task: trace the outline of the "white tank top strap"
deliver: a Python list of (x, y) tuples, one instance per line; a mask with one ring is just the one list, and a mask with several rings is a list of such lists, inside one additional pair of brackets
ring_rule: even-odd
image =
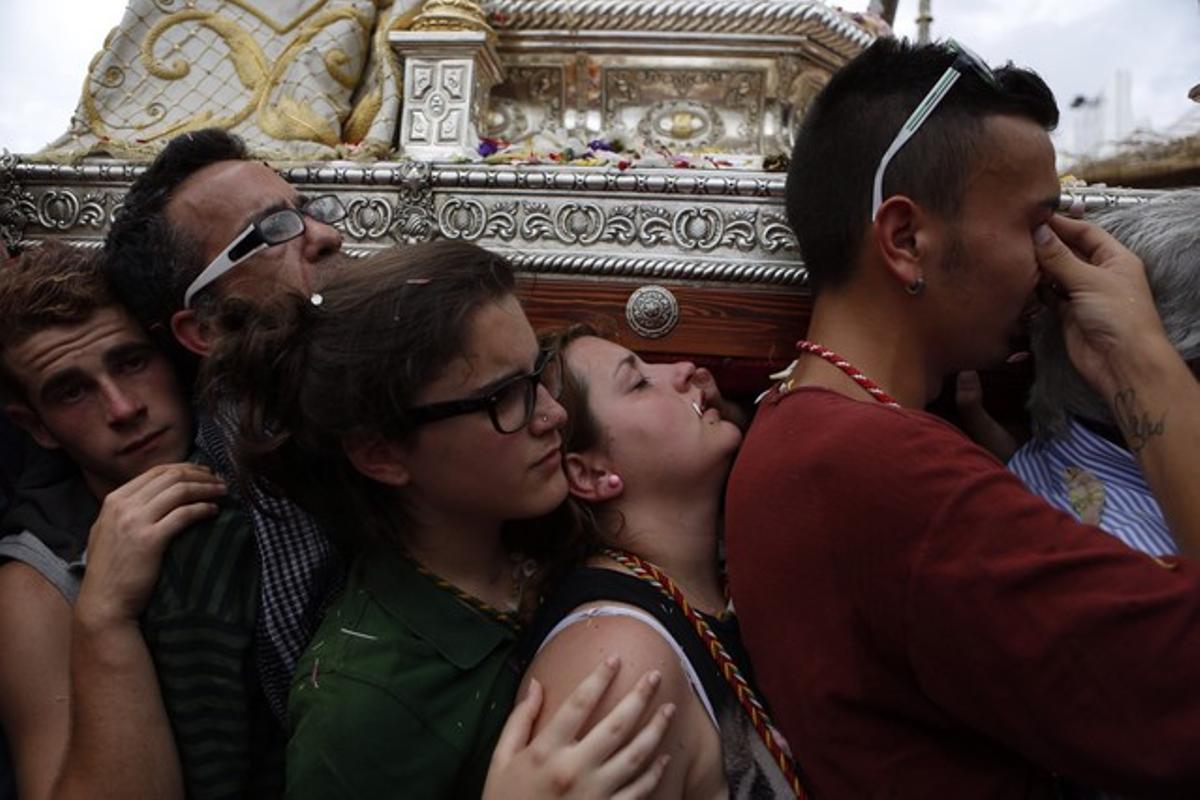
[(538, 653), (562, 631), (577, 623), (600, 617), (623, 617), (635, 619), (658, 633), (676, 655), (684, 673), (714, 726), (718, 727), (716, 715), (698, 675), (683, 650), (663, 625), (651, 615), (637, 608), (605, 605), (576, 610), (563, 617), (546, 636), (538, 648)]

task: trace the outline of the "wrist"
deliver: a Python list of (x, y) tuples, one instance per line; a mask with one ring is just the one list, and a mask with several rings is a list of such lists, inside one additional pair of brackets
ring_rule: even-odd
[(85, 591), (80, 593), (73, 610), (73, 635), (92, 637), (117, 633), (126, 630), (140, 631), (140, 621), (137, 615), (118, 605), (90, 597)]
[(1190, 371), (1170, 342), (1160, 332), (1129, 337), (1108, 353), (1109, 385), (1105, 387), (1104, 395), (1111, 401), (1116, 394), (1131, 388), (1145, 390), (1167, 385)]

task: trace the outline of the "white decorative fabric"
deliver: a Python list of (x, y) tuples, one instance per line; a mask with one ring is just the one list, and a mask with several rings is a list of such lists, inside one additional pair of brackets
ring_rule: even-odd
[(344, 157), (378, 158), (390, 151), (402, 94), (401, 73), (386, 43), (387, 29), (408, 25), (421, 0), (130, 0), (121, 24), (110, 33), (90, 68), (70, 131), (39, 155), (49, 160), (71, 160), (95, 153), (142, 160), (151, 157), (171, 138), (183, 132), (211, 126), (224, 128), (242, 137), (254, 155), (280, 161), (308, 161)]

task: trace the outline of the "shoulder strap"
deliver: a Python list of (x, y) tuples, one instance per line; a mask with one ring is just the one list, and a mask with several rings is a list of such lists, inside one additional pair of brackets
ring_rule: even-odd
[[(566, 576), (540, 609), (527, 633), (527, 638), (520, 649), (522, 665), (526, 668), (556, 626), (582, 604), (600, 601), (616, 601), (640, 609), (659, 624), (683, 653), (713, 706), (723, 706), (727, 700), (737, 701), (692, 626), (675, 604), (652, 587), (634, 576), (608, 569), (587, 567), (578, 570)], [(723, 624), (714, 627), (723, 642), (736, 634), (733, 626)], [(729, 650), (737, 657), (744, 652), (739, 642)]]
[(679, 644), (667, 630), (653, 617), (642, 610), (625, 606), (593, 606), (586, 609), (578, 609), (569, 613), (552, 628), (537, 648), (539, 652), (562, 632), (574, 624), (597, 618), (608, 617), (623, 617), (637, 620), (657, 633), (674, 652), (686, 677), (715, 727), (719, 728), (717, 717), (705, 688), (695, 668)]

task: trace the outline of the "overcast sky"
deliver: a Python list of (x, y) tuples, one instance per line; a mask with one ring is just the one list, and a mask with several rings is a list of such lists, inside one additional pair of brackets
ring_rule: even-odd
[[(1131, 124), (1145, 124), (1160, 132), (1179, 134), (1200, 131), (1200, 105), (1187, 100), (1188, 89), (1200, 82), (1200, 2), (1191, 0), (932, 0), (934, 37), (957, 37), (992, 64), (1010, 60), (1039, 71), (1055, 92), (1064, 113), (1057, 143), (1061, 150), (1074, 150), (1078, 117), (1091, 113), (1093, 122), (1106, 126), (1100, 138), (1112, 138), (1115, 132), (1115, 76), (1118, 70), (1129, 71)], [(27, 0), (0, 0), (0, 147), (15, 152), (32, 152), (63, 133), (76, 104), (89, 61), (100, 47), (107, 32), (120, 21), (126, 0), (56, 0), (52, 3)], [(896, 25), (898, 34), (914, 36), (918, 0), (900, 0)], [(1103, 97), (1102, 106), (1092, 111), (1067, 108), (1076, 96)], [(868, 0), (841, 0), (845, 8), (865, 8)]]

